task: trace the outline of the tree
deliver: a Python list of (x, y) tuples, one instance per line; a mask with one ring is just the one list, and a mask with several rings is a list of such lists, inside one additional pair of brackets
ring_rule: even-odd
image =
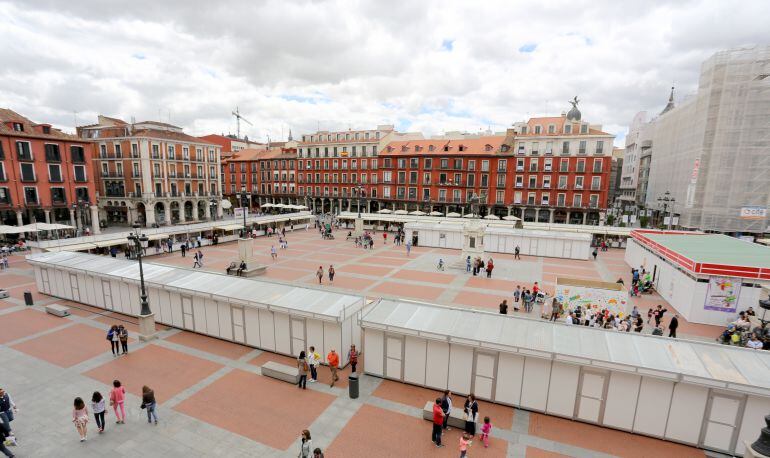
[(607, 225), (613, 225), (615, 219), (614, 215), (611, 215), (611, 214), (606, 217), (606, 221)]
[(649, 220), (650, 219), (646, 216), (642, 216), (639, 218), (640, 224), (640, 225), (642, 228), (646, 228), (648, 224)]

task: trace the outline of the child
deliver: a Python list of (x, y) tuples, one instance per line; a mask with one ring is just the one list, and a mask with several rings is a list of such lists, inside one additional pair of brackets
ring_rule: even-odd
[(484, 419), (484, 423), (481, 429), (482, 434), (481, 435), (484, 445), (485, 448), (488, 448), (489, 442), (489, 435), (491, 431), (492, 427), (491, 422), (490, 424), (490, 419), (487, 415)]
[(459, 447), (460, 453), (460, 458), (465, 458), (466, 456), (468, 447), (471, 445), (472, 441), (471, 442), (472, 437), (468, 432), (464, 432), (460, 439), (460, 443)]
[(73, 417), (73, 421), (80, 436), (80, 441), (82, 442), (86, 441), (87, 437), (88, 410), (83, 400), (78, 396), (74, 401)]
[(105, 401), (103, 397), (100, 392), (97, 391), (92, 394), (92, 411), (95, 417), (96, 422), (99, 434), (103, 432), (105, 427), (105, 414), (106, 410), (105, 405)]
[(110, 405), (113, 406), (117, 419), (116, 424), (123, 424), (125, 419), (125, 409), (124, 405), (125, 399), (125, 388), (121, 384), (120, 380), (113, 380), (113, 388), (110, 392)]
[(437, 270), (439, 270), (443, 271), (444, 269), (444, 263), (443, 259), (440, 258), (438, 261)]

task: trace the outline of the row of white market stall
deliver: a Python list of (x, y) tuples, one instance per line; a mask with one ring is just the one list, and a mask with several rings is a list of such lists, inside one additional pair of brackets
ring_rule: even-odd
[[(346, 350), (352, 343), (363, 349), (365, 373), (438, 390), (449, 389), (460, 395), (471, 393), (490, 401), (728, 453), (743, 453), (745, 440), (754, 441), (770, 408), (770, 352), (576, 326), (416, 302), (385, 300), (367, 302), (364, 297), (145, 263), (145, 276), (151, 306), (160, 323), (292, 356), (312, 345), (326, 353), (334, 347), (347, 364)], [(138, 265), (133, 261), (75, 253), (38, 253), (27, 257), (34, 270), (38, 289), (43, 293), (131, 315), (139, 314)]]

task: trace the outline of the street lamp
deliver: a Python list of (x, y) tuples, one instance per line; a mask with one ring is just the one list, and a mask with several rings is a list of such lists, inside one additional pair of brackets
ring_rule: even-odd
[(355, 189), (357, 193), (358, 218), (360, 219), (362, 217), (361, 214), (361, 199), (363, 192), (364, 194), (364, 189), (362, 185), (358, 184)]
[(666, 216), (667, 210), (670, 205), (671, 209), (671, 215), (669, 218), (668, 226), (668, 230), (671, 230), (672, 226), (673, 218), (673, 213), (674, 215), (673, 208), (676, 201), (669, 191), (666, 191), (663, 196), (657, 198), (659, 205), (663, 204), (663, 211), (664, 221)]
[(477, 216), (479, 209), (479, 204), (480, 200), (479, 196), (475, 193), (474, 193), (469, 200), (470, 206), (470, 211), (474, 218)]
[(212, 220), (216, 221), (216, 201), (217, 200), (213, 199), (209, 202), (210, 212), (210, 213)]
[(155, 328), (154, 315), (149, 307), (148, 298), (145, 285), (143, 272), (142, 255), (148, 244), (148, 237), (144, 234), (140, 232), (141, 225), (137, 223), (133, 224), (134, 231), (127, 238), (132, 244), (136, 252), (137, 259), (139, 264), (140, 288), (140, 292), (141, 308), (139, 318), (139, 334), (140, 340), (149, 340), (155, 337)]
[(250, 195), (247, 191), (245, 186), (242, 186), (241, 191), (240, 198), (243, 216), (243, 220), (244, 232), (247, 228), (246, 221), (246, 212), (248, 207), (250, 207)]

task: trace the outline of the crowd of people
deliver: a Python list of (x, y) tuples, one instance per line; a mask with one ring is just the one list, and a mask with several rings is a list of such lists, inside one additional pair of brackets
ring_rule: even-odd
[(757, 319), (753, 307), (749, 307), (746, 311), (741, 311), (735, 321), (732, 321), (717, 339), (718, 342), (729, 345), (741, 346), (753, 349), (762, 350), (770, 350), (770, 329), (767, 324), (767, 321)]
[[(462, 417), (464, 421), (464, 430), (459, 439), (459, 445), (460, 457), (466, 457), (468, 449), (477, 434), (486, 449), (489, 445), (489, 439), (492, 429), (492, 424), (489, 416), (484, 417), (482, 426), (479, 431), (478, 425), (479, 413), (479, 406), (474, 394), (472, 393), (465, 398)], [(448, 423), (453, 407), (452, 394), (450, 390), (445, 390), (442, 396), (436, 398), (432, 409), (433, 417), (431, 437), (431, 441), (438, 447), (443, 447), (442, 438), (444, 431), (450, 430)]]

